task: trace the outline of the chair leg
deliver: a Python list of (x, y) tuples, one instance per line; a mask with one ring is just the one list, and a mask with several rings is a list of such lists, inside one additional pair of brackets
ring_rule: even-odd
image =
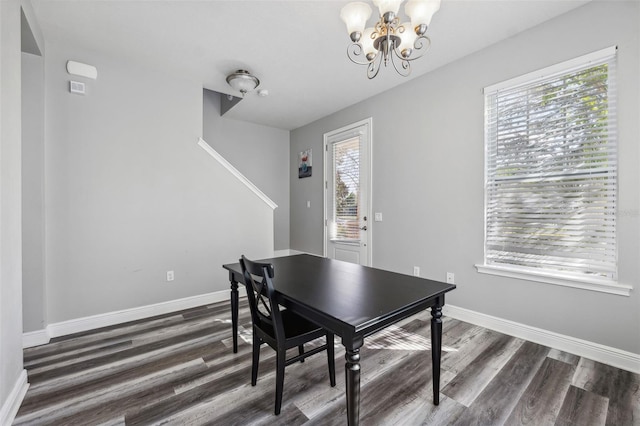
[[(298, 348), (299, 355), (303, 355), (304, 353), (304, 345), (302, 344), (303, 345), (299, 345)], [(304, 358), (299, 361), (302, 363), (304, 363)]]
[(335, 370), (335, 355), (334, 340), (334, 336), (331, 332), (326, 334), (327, 349), (328, 363), (330, 378), (330, 384), (332, 388), (336, 385)]
[(251, 382), (252, 386), (255, 386), (257, 382), (258, 368), (259, 364), (260, 350), (261, 345), (260, 338), (256, 334), (254, 330), (253, 337), (252, 359), (252, 363)]
[(279, 415), (281, 410), (283, 389), (284, 379), (284, 375), (286, 356), (286, 350), (283, 348), (277, 350), (276, 371), (276, 383), (275, 406), (275, 415)]

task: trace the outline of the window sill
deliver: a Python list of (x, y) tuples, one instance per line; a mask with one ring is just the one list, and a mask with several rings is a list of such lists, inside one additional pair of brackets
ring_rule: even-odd
[(582, 289), (625, 296), (630, 296), (633, 287), (629, 285), (623, 285), (610, 280), (593, 278), (589, 279), (574, 279), (558, 274), (538, 272), (533, 272), (528, 270), (512, 267), (477, 264), (475, 266), (478, 272), (481, 273), (526, 280), (562, 286)]

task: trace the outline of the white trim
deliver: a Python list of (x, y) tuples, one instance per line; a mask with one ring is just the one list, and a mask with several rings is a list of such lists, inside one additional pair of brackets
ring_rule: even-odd
[(165, 302), (95, 315), (61, 322), (47, 325), (47, 330), (48, 336), (52, 338), (118, 324), (173, 312), (213, 303), (229, 300), (229, 290), (220, 291), (173, 300)]
[(513, 336), (600, 362), (635, 373), (640, 375), (640, 355), (611, 347), (542, 329), (511, 321), (451, 305), (445, 305), (442, 310), (444, 315)]
[(46, 329), (28, 332), (23, 333), (23, 349), (43, 345), (49, 343), (50, 337)]
[(281, 257), (300, 254), (304, 254), (306, 253), (301, 251), (290, 249), (284, 249), (282, 250), (278, 250), (274, 251), (274, 256), (272, 257)]
[(205, 141), (201, 138), (199, 138), (198, 145), (202, 148), (222, 165), (230, 172), (241, 182), (263, 201), (273, 209), (278, 208), (277, 204), (273, 201), (229, 162), (216, 151)]
[(591, 278), (577, 279), (579, 278), (568, 277), (558, 274), (524, 270), (520, 268), (503, 266), (475, 264), (478, 273), (488, 274), (537, 282), (601, 292), (618, 295), (630, 296), (633, 286), (620, 284), (613, 281), (603, 279)]
[(575, 69), (584, 67), (589, 64), (606, 58), (614, 55), (617, 50), (617, 46), (612, 46), (575, 58), (537, 70), (484, 88), (484, 94), (496, 92), (506, 88), (512, 89), (524, 85), (532, 83), (563, 73), (570, 72)]
[(313, 253), (291, 249), (287, 249), (283, 250), (279, 250), (274, 252), (274, 256), (272, 257), (280, 257), (296, 255), (302, 254), (306, 254), (314, 256), (324, 257), (324, 256)]
[(328, 251), (327, 242), (327, 234), (328, 230), (327, 226), (328, 222), (327, 213), (327, 194), (329, 190), (327, 187), (329, 185), (329, 181), (327, 179), (327, 168), (329, 167), (327, 164), (327, 156), (328, 138), (326, 132), (322, 137), (322, 164), (324, 164), (322, 171), (322, 256), (327, 258), (327, 249)]
[(27, 378), (27, 373), (25, 369), (23, 369), (20, 374), (7, 398), (4, 402), (0, 411), (0, 425), (11, 425), (13, 422), (23, 400), (29, 386)]

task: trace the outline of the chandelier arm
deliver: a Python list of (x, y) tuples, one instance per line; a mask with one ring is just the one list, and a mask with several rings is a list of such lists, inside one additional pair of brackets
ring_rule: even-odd
[[(383, 56), (379, 51), (379, 54), (368, 64), (367, 71), (367, 76), (370, 80), (376, 77), (378, 73), (382, 67), (382, 60), (383, 62), (382, 56)], [(377, 66), (376, 63), (376, 59), (378, 59), (377, 62)]]
[[(368, 61), (364, 55), (362, 46), (360, 43), (354, 42), (347, 47), (347, 57), (354, 63), (360, 65), (368, 65), (373, 61)], [(366, 61), (362, 62), (358, 60), (361, 56)]]
[(398, 57), (404, 60), (409, 61), (413, 61), (422, 57), (431, 46), (431, 41), (429, 37), (424, 35), (417, 38), (414, 43), (414, 48), (413, 52), (418, 52), (417, 56), (413, 56), (412, 52), (412, 57), (408, 58), (403, 58), (399, 53)]
[(387, 32), (387, 26), (383, 21), (381, 18), (379, 21), (375, 23), (374, 28), (373, 37), (376, 38), (385, 35)]
[[(410, 61), (399, 56), (395, 48), (389, 55), (391, 59), (392, 64), (397, 73), (404, 77), (406, 77), (411, 74), (411, 66)], [(397, 58), (400, 62), (400, 69), (395, 60)]]

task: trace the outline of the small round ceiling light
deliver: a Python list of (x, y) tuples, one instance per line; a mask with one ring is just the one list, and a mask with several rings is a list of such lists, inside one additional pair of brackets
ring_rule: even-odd
[(235, 90), (239, 91), (243, 97), (246, 93), (255, 89), (260, 83), (259, 79), (251, 74), (245, 70), (238, 70), (226, 77), (227, 83)]

